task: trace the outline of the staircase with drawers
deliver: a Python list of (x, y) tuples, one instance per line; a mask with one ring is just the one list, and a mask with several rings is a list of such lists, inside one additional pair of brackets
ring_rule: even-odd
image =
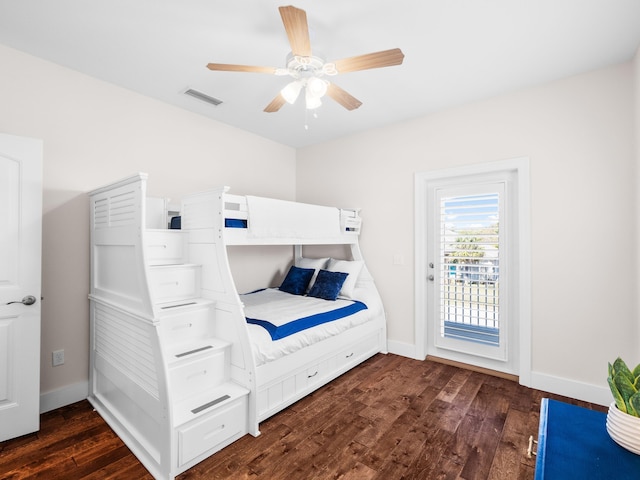
[(202, 297), (201, 281), (203, 265), (189, 264), (189, 230), (147, 229), (144, 223), (146, 176), (139, 174), (91, 193), (92, 282), (90, 295), (91, 311), (91, 371), (89, 400), (155, 478), (170, 480), (248, 432), (248, 389), (231, 380), (230, 361), (234, 345), (218, 336), (215, 301)]

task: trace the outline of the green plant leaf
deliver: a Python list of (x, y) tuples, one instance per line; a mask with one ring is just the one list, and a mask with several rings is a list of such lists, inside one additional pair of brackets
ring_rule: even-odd
[(640, 392), (632, 396), (629, 400), (629, 404), (633, 409), (633, 413), (629, 412), (626, 412), (635, 417), (640, 417)]
[(615, 373), (613, 367), (613, 366), (609, 361), (608, 364), (608, 376), (612, 379)]
[(608, 377), (608, 383), (612, 393), (615, 402), (618, 409), (623, 412), (627, 414), (627, 409), (625, 401), (615, 385), (615, 383), (611, 377)]
[(629, 380), (632, 385), (635, 380), (635, 377), (626, 364), (619, 356), (615, 361), (613, 365), (614, 371), (614, 378), (619, 374), (624, 374)]
[(633, 384), (629, 379), (627, 375), (622, 372), (618, 371), (614, 376), (613, 380), (617, 388), (626, 404), (629, 400), (637, 391)]
[(640, 392), (635, 394), (631, 397), (629, 401), (629, 405), (634, 409), (633, 413), (629, 412), (626, 412), (633, 415), (637, 417), (640, 417)]
[(640, 364), (638, 364), (634, 369), (632, 373), (633, 375), (636, 379), (640, 377)]

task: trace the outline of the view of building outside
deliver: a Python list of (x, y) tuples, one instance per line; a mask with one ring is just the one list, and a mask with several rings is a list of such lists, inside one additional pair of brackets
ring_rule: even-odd
[(440, 204), (440, 280), (441, 335), (491, 345), (498, 345), (500, 322), (499, 310), (500, 286), (500, 217), (499, 193), (470, 195), (442, 198)]

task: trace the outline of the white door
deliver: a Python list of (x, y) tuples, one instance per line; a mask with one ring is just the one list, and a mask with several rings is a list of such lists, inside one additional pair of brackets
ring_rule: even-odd
[(33, 139), (0, 134), (0, 442), (39, 430), (40, 364), (40, 328), (42, 189), (42, 141)]
[(528, 252), (528, 162), (523, 159), (416, 175), (416, 326), (418, 353), (444, 358), (520, 376), (523, 383), (527, 381), (530, 319)]
[(509, 311), (510, 284), (509, 277), (511, 270), (508, 260), (509, 219), (505, 181), (482, 181), (457, 185), (433, 183), (429, 189), (429, 236), (427, 240), (429, 265), (428, 302), (427, 324), (430, 332), (429, 350), (431, 354), (449, 358), (454, 351), (460, 356), (474, 356), (468, 362), (511, 373), (515, 371), (514, 360), (517, 342), (511, 333), (515, 333), (517, 325)]

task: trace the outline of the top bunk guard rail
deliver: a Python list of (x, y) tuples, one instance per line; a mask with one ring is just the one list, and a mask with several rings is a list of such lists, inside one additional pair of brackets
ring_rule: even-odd
[(359, 214), (359, 209), (343, 209), (268, 198), (227, 194), (228, 187), (223, 187), (219, 197), (223, 224), (221, 228), (226, 245), (277, 244), (356, 244), (360, 233), (362, 220)]

